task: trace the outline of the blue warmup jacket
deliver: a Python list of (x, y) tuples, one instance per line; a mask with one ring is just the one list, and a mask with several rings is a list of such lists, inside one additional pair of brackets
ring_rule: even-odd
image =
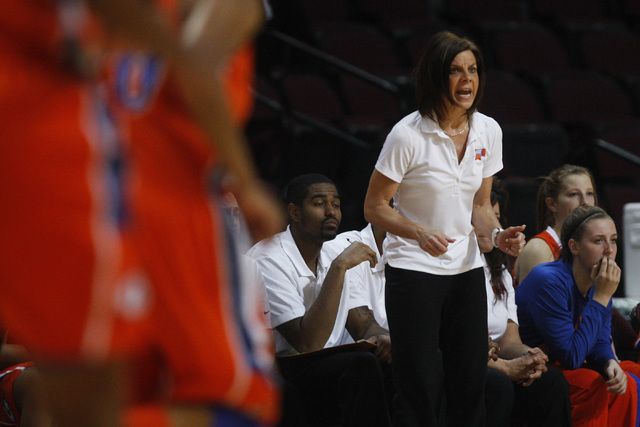
[(585, 361), (595, 364), (600, 370), (608, 360), (615, 359), (611, 346), (611, 301), (606, 308), (592, 299), (594, 291), (592, 285), (585, 298), (581, 294), (574, 280), (571, 267), (565, 259), (536, 266), (516, 289), (516, 300), (520, 334), (523, 342), (532, 347), (546, 345), (550, 351), (550, 361), (559, 361), (566, 369), (576, 369), (581, 367)]

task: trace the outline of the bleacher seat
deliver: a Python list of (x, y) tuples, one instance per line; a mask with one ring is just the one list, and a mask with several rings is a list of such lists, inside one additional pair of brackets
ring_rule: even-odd
[(572, 67), (571, 60), (562, 39), (550, 30), (536, 23), (530, 22), (507, 22), (501, 23), (483, 24), (481, 31), (488, 61), (495, 67), (514, 73), (539, 75), (548, 72), (569, 71)]
[(603, 72), (614, 77), (622, 80), (625, 76), (633, 74), (640, 74), (640, 36), (623, 27), (617, 26), (603, 26), (601, 27), (591, 27), (591, 30), (584, 32), (580, 38), (580, 51), (584, 58), (585, 63), (588, 68), (595, 71)]
[(429, 19), (429, 11), (428, 0), (358, 0), (356, 3), (357, 14), (363, 19), (374, 24), (391, 33), (406, 30), (424, 25)]
[(577, 125), (587, 127), (605, 123), (624, 123), (636, 120), (630, 98), (620, 85), (613, 79), (591, 71), (576, 70), (572, 72), (547, 74), (541, 78), (543, 90), (550, 114), (550, 119), (559, 123)]
[(483, 23), (492, 22), (523, 21), (527, 19), (528, 15), (527, 4), (526, 0), (487, 0), (479, 1), (457, 0), (445, 0), (443, 3), (444, 13), (447, 19), (458, 25), (471, 26), (476, 26)]
[[(620, 156), (602, 148), (598, 148), (595, 153), (594, 157), (599, 177), (607, 182), (629, 183), (640, 182), (640, 166), (636, 165)], [(640, 158), (640, 124), (627, 124), (625, 125), (610, 125), (600, 127), (597, 131), (596, 138), (600, 139)]]
[(322, 75), (311, 73), (298, 73), (283, 76), (280, 82), (285, 97), (285, 101), (288, 107), (312, 118), (328, 123), (339, 124), (345, 117), (346, 113), (336, 88)]
[(348, 115), (347, 120), (351, 125), (358, 126), (376, 125), (388, 127), (394, 124), (401, 118), (398, 95), (353, 76), (344, 76), (341, 80), (348, 108)]
[(486, 79), (485, 92), (478, 111), (493, 117), (501, 124), (515, 124), (542, 123), (547, 120), (538, 95), (533, 87), (525, 80), (509, 72), (497, 70), (486, 70)]
[(408, 74), (408, 70), (401, 64), (397, 50), (390, 37), (381, 30), (372, 25), (359, 23), (336, 23), (317, 33), (318, 42), (323, 51), (379, 77), (394, 77)]
[(536, 178), (544, 176), (564, 163), (569, 152), (570, 147), (568, 134), (563, 127), (557, 124), (532, 124), (528, 125), (503, 125), (503, 160), (505, 171), (509, 176), (523, 178)]
[(610, 12), (608, 8), (610, 1), (606, 0), (529, 0), (531, 14), (533, 18), (545, 23), (551, 23), (561, 24), (572, 21), (575, 22), (580, 21), (585, 22), (602, 21), (608, 16)]
[(431, 37), (438, 32), (446, 30), (454, 33), (460, 36), (471, 36), (460, 27), (454, 27), (442, 21), (436, 20), (430, 20), (421, 26), (413, 30), (405, 35), (401, 42), (401, 53), (409, 68), (413, 69), (418, 63), (425, 51)]

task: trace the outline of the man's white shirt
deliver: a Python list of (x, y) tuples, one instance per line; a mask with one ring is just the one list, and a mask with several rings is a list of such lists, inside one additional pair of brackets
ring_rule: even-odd
[[(286, 231), (279, 233), (271, 238), (258, 242), (246, 254), (256, 260), (263, 274), (266, 290), (277, 356), (299, 353), (276, 331), (278, 326), (297, 318), (302, 317), (311, 306), (319, 294), (333, 259), (327, 253), (324, 246), (319, 255), (316, 273), (312, 272), (304, 261), (288, 227)], [(352, 308), (367, 305), (367, 298), (357, 276), (359, 269), (370, 267), (366, 262), (346, 271), (341, 298), (333, 330), (324, 347), (331, 347), (341, 344), (345, 334), (348, 311)]]
[[(359, 268), (353, 273), (357, 280), (361, 283), (367, 299), (367, 306), (373, 311), (374, 317), (379, 325), (388, 330), (388, 324), (385, 305), (385, 262), (377, 247), (371, 224), (368, 224), (365, 228), (360, 231), (355, 230), (341, 233), (333, 240), (325, 243), (323, 247), (332, 259), (336, 258), (345, 248), (355, 241), (363, 243), (369, 246), (376, 254), (378, 261), (375, 267), (370, 267), (367, 263), (363, 263), (366, 268)], [(350, 335), (346, 333), (342, 343), (352, 342)]]

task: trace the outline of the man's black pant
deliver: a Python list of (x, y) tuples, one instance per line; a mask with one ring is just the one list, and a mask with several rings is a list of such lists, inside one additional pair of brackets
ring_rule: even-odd
[(373, 353), (362, 351), (352, 351), (339, 353), (330, 353), (317, 357), (279, 358), (278, 363), (283, 377), (297, 387), (304, 407), (307, 421), (312, 425), (357, 427), (358, 426), (375, 426), (386, 427), (390, 426), (390, 417), (385, 394), (385, 385), (383, 368), (380, 361)]

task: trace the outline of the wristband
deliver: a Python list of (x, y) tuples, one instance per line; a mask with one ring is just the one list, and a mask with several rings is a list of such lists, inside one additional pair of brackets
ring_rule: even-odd
[(497, 236), (499, 232), (505, 231), (501, 228), (495, 228), (492, 232), (491, 237), (491, 241), (493, 245), (494, 249), (498, 247), (497, 240)]

